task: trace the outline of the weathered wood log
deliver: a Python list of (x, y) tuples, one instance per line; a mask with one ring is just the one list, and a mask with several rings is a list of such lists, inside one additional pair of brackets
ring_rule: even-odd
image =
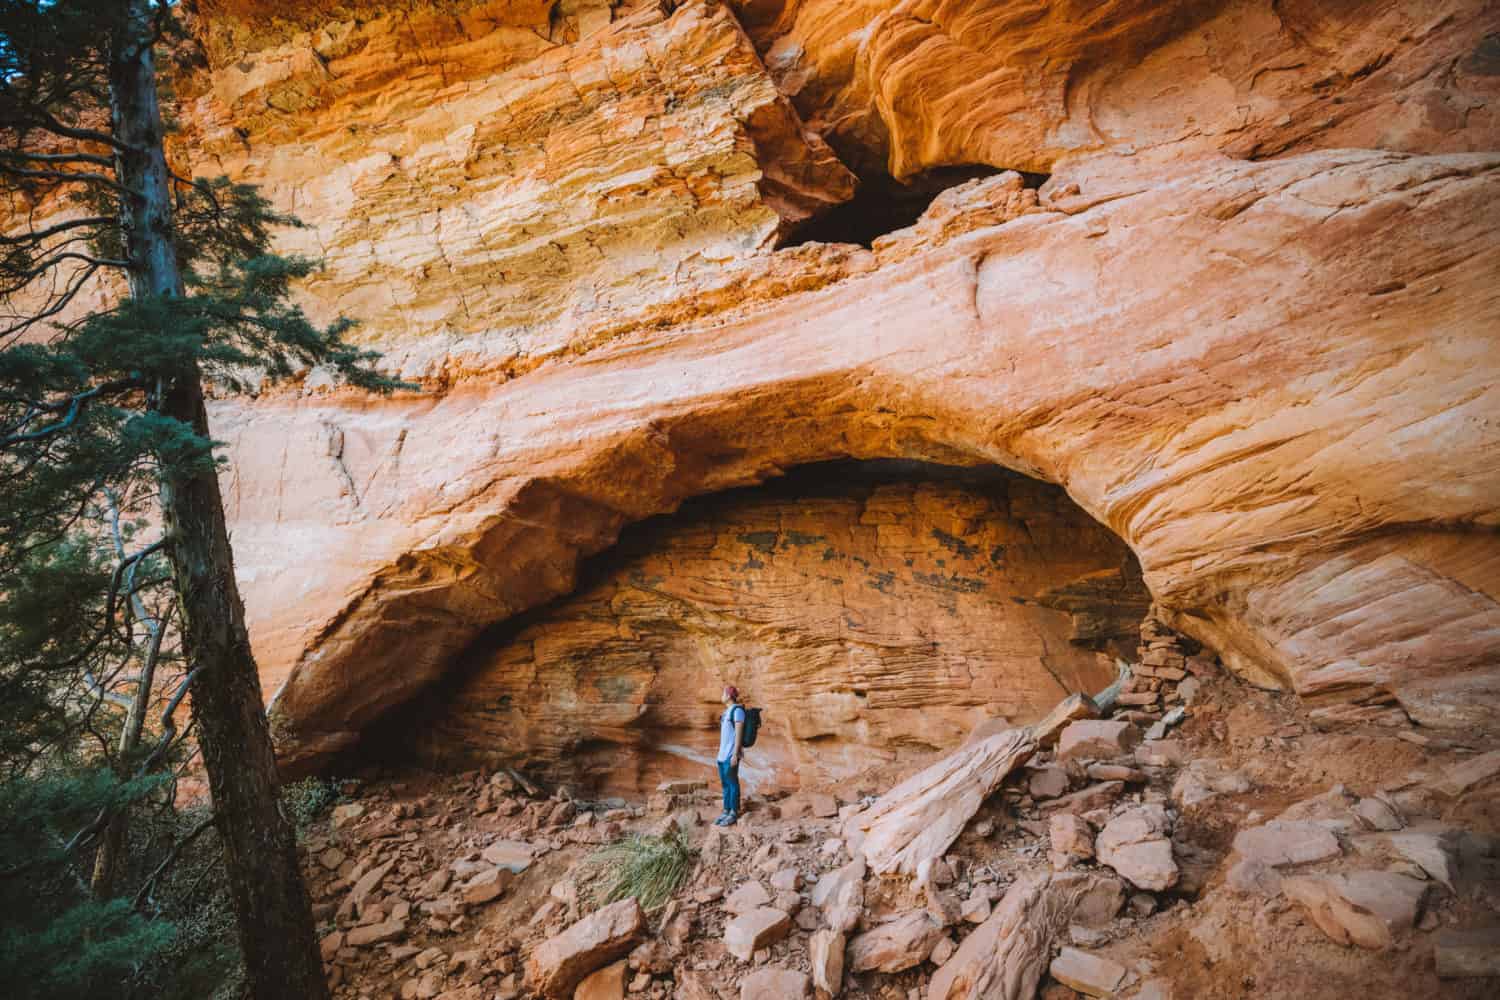
[(1033, 1000), (1052, 956), (1054, 939), (1065, 930), (1081, 900), (1096, 886), (1100, 879), (1082, 872), (1034, 875), (1015, 882), (990, 917), (965, 939), (956, 953), (934, 974), (927, 991), (927, 1000)]
[(873, 872), (914, 875), (921, 861), (941, 857), (966, 826), (984, 800), (997, 788), (1008, 774), (1033, 754), (1038, 744), (1028, 729), (1020, 728), (997, 733), (963, 747), (897, 785), (866, 810), (850, 818), (851, 827), (865, 833), (860, 849)]

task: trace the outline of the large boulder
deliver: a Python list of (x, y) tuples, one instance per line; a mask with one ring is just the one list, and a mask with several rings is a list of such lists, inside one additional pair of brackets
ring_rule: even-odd
[(541, 995), (556, 998), (568, 997), (583, 979), (600, 968), (628, 954), (637, 939), (646, 929), (645, 915), (638, 902), (633, 897), (606, 906), (577, 922), (558, 935), (536, 946), (526, 964), (527, 983)]

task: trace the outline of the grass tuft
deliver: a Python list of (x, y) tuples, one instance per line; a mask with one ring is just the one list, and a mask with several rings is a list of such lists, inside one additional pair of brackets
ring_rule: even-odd
[(604, 847), (590, 855), (585, 863), (588, 899), (594, 908), (634, 896), (645, 910), (650, 911), (664, 905), (685, 882), (692, 871), (696, 852), (679, 830), (665, 836), (634, 834)]

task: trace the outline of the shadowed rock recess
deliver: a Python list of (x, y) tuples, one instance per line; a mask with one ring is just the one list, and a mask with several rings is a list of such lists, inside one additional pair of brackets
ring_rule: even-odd
[[(316, 767), (381, 719), (427, 719), (403, 744), (431, 759), (513, 759), (599, 783), (598, 757), (627, 750), (616, 784), (634, 788), (693, 765), (711, 739), (713, 688), (732, 676), (775, 712), (759, 781), (837, 778), (853, 753), (884, 759), (954, 744), (981, 718), (1034, 721), (1058, 696), (1108, 678), (1107, 638), (1073, 641), (1107, 575), (1141, 571), (1135, 623), (1146, 608), (1253, 684), (1296, 691), (1320, 725), (1367, 721), (1473, 731), (1500, 724), (1500, 243), (1499, 14), (1482, 0), (1397, 4), (1287, 0), (1040, 2), (547, 3), (506, 0), (454, 4), (200, 0), (193, 8), (200, 67), (177, 82), (182, 168), (252, 180), (309, 224), (284, 242), (329, 262), (301, 291), (309, 314), (358, 317), (361, 337), (424, 391), (369, 400), (314, 372), (298, 386), (215, 403), (238, 570), (284, 763)], [(928, 476), (702, 499), (834, 460), (902, 460), (975, 470), (973, 479)], [(874, 227), (932, 199), (914, 225), (879, 236)], [(838, 539), (828, 560), (793, 534)], [(983, 581), (975, 590), (928, 585), (920, 577)], [(855, 218), (883, 190), (892, 207)]]
[(1149, 600), (1134, 560), (1122, 543), (1072, 504), (1060, 490), (1014, 474), (883, 462), (807, 466), (774, 483), (688, 502), (679, 512), (629, 527), (616, 547), (584, 568), (574, 595), (484, 635), (414, 719), (405, 713), (367, 742), (379, 747), (415, 739), (423, 757), (445, 764), (505, 763), (544, 777), (640, 794), (666, 779), (699, 777), (712, 762), (700, 736), (717, 722), (721, 684), (728, 678), (769, 707), (766, 731), (743, 775), (754, 791), (848, 778), (874, 763), (951, 746), (992, 717), (1035, 717), (1074, 690), (1099, 690), (1116, 675), (1112, 654), (1133, 656)]

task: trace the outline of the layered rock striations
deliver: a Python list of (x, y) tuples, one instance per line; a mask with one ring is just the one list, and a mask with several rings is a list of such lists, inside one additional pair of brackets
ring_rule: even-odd
[[(197, 170), (253, 179), (312, 225), (289, 242), (330, 262), (304, 291), (312, 313), (357, 315), (367, 340), (427, 390), (382, 401), (355, 396), (314, 373), (301, 387), (217, 404), (212, 419), (233, 460), (226, 484), (251, 628), (288, 762), (317, 759), (443, 676), (486, 628), (573, 590), (579, 559), (610, 547), (623, 527), (702, 494), (764, 481), (800, 464), (842, 458), (898, 458), (1005, 467), (1057, 485), (1134, 551), (1161, 616), (1255, 682), (1297, 689), (1327, 718), (1412, 719), (1424, 725), (1493, 726), (1500, 711), (1500, 400), (1493, 389), (1500, 296), (1497, 16), (1489, 6), (1328, 3), (846, 4), (593, 6), (321, 4), (293, 12), (265, 3), (199, 4), (206, 70), (184, 83), (184, 154)], [(821, 209), (896, 178), (962, 164), (1013, 170), (942, 197), (918, 225), (873, 244), (778, 246)]]
[(506, 763), (546, 779), (640, 793), (674, 777), (700, 777), (715, 751), (722, 685), (735, 683), (749, 702), (765, 708), (765, 728), (743, 773), (757, 790), (846, 780), (874, 764), (950, 746), (989, 718), (1035, 718), (1073, 690), (1100, 690), (1115, 678), (1114, 654), (1130, 655), (1149, 600), (1127, 548), (1052, 487), (996, 470), (944, 470), (898, 463), (834, 464), (800, 470), (765, 487), (713, 495), (628, 529), (616, 547), (585, 570), (573, 595), (477, 642), (419, 712), (403, 714), (373, 740), (415, 744), (422, 757), (440, 764)]
[(361, 318), (364, 338), (405, 376), (440, 381), (480, 374), (501, 380), (559, 352), (587, 350), (586, 331), (612, 315), (673, 301), (686, 283), (715, 284), (718, 272), (771, 249), (779, 233), (854, 192), (855, 179), (816, 134), (805, 131), (727, 7), (646, 3), (612, 14), (604, 3), (552, 26), (549, 4), (496, 2), (390, 9), (374, 4), (368, 20), (349, 12), (297, 27), (209, 16), (204, 46), (214, 70), (189, 90), (183, 147), (199, 172), (224, 172), (261, 185), (267, 195), (303, 218), (311, 228), (287, 236), (285, 248), (322, 257), (327, 267), (303, 289), (309, 310), (321, 319), (343, 314)]

